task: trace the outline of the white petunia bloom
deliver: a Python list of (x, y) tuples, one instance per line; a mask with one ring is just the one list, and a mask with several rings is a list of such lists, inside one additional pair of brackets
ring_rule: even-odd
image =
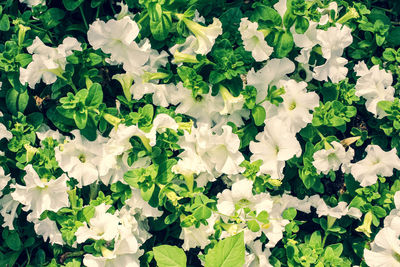
[(187, 115), (193, 117), (197, 122), (211, 124), (213, 116), (217, 113), (223, 110), (224, 106), (223, 98), (215, 97), (211, 96), (211, 89), (208, 94), (199, 94), (194, 98), (191, 90), (185, 88), (181, 82), (179, 82), (176, 87), (169, 87), (168, 89), (170, 97), (170, 103), (174, 105), (178, 105), (175, 112)]
[(375, 184), (378, 178), (378, 176), (389, 177), (393, 175), (393, 169), (400, 169), (400, 160), (397, 154), (396, 148), (394, 148), (388, 152), (383, 151), (379, 146), (375, 145), (369, 145), (366, 149), (367, 155), (364, 159), (355, 163), (351, 165), (351, 173), (355, 179), (355, 180), (359, 182), (362, 187), (369, 186)]
[(83, 137), (77, 129), (71, 132), (75, 137), (74, 139), (62, 144), (57, 148), (55, 150), (55, 155), (60, 167), (72, 177), (78, 180), (78, 187), (89, 185), (97, 181), (100, 176), (106, 174), (110, 168), (111, 168), (115, 165), (116, 161), (115, 157), (113, 157), (104, 153), (104, 149), (107, 139), (99, 135), (96, 140), (92, 142)]
[(38, 5), (45, 5), (46, 3), (46, 1), (44, 0), (19, 0), (20, 3), (24, 3), (29, 7), (31, 8)]
[(273, 51), (273, 48), (269, 46), (267, 42), (265, 41), (264, 36), (262, 32), (257, 30), (258, 26), (258, 23), (249, 21), (248, 18), (242, 18), (239, 29), (244, 46), (245, 50), (252, 52), (253, 58), (257, 61), (263, 61), (268, 60)]
[(53, 221), (48, 218), (44, 219), (45, 220), (40, 220), (37, 218), (33, 218), (32, 214), (27, 215), (27, 220), (33, 223), (34, 223), (34, 228), (37, 235), (39, 235), (43, 236), (43, 240), (46, 242), (48, 240), (50, 244), (54, 245), (55, 244), (64, 245), (65, 243), (62, 238), (62, 235), (57, 226), (56, 222)]
[(134, 41), (139, 33), (139, 28), (135, 21), (132, 20), (128, 15), (119, 20), (112, 19), (106, 22), (99, 20), (96, 21), (91, 24), (88, 31), (88, 40), (94, 49), (100, 49), (105, 53), (111, 54), (111, 61), (123, 64), (124, 69), (129, 72), (135, 73), (139, 71), (140, 75), (140, 69), (148, 60), (150, 47), (149, 43), (145, 42), (140, 46)]
[(379, 65), (375, 65), (368, 70), (366, 64), (362, 61), (357, 64), (354, 68), (357, 72), (357, 76), (361, 76), (357, 81), (355, 88), (356, 90), (355, 95), (362, 97), (366, 99), (365, 105), (367, 110), (375, 115), (375, 117), (382, 118), (387, 114), (377, 106), (378, 102), (386, 100), (387, 101), (394, 101), (394, 96), (395, 90), (392, 86), (393, 78), (391, 73), (384, 70), (385, 69), (380, 70)]
[(9, 230), (14, 230), (14, 228), (13, 223), (14, 219), (18, 217), (17, 211), (18, 205), (19, 207), (20, 202), (14, 200), (10, 193), (6, 195), (5, 195), (1, 198), (0, 199), (0, 214), (3, 218), (4, 222), (2, 226), (3, 227), (9, 227)]
[(399, 234), (400, 234), (400, 191), (397, 191), (394, 196), (394, 199), (395, 209), (391, 210), (390, 214), (384, 218), (384, 227), (389, 227), (393, 229)]
[(330, 27), (327, 31), (321, 30), (317, 30), (317, 36), (318, 43), (321, 47), (322, 55), (326, 60), (325, 64), (318, 66), (314, 68), (314, 73), (313, 77), (320, 81), (328, 81), (328, 76), (333, 83), (337, 83), (345, 78), (348, 71), (344, 66), (348, 61), (344, 58), (341, 57), (345, 48), (351, 44), (353, 40), (351, 33), (351, 29), (347, 25), (336, 24), (336, 27)]
[(83, 226), (79, 227), (75, 233), (77, 239), (77, 243), (82, 243), (89, 239), (99, 240), (104, 239), (102, 240), (110, 241), (114, 239), (118, 235), (118, 231), (119, 219), (117, 216), (107, 212), (110, 206), (103, 203), (95, 207), (95, 212), (94, 216), (90, 220), (88, 225), (85, 221)]
[(2, 191), (6, 186), (10, 180), (11, 179), (10, 174), (6, 175), (5, 175), (3, 167), (0, 166), (0, 197), (1, 197), (3, 193)]
[(386, 266), (399, 267), (400, 265), (400, 246), (399, 233), (396, 233), (392, 228), (385, 227), (379, 231), (371, 245), (371, 250), (364, 249), (364, 258), (366, 263), (371, 267), (388, 267)]
[(199, 174), (202, 172), (206, 172), (214, 176), (221, 174), (236, 174), (242, 172), (244, 169), (238, 165), (245, 159), (239, 150), (240, 144), (240, 140), (237, 135), (232, 133), (232, 128), (229, 126), (222, 126), (222, 134), (218, 135), (214, 134), (213, 131), (208, 124), (198, 124), (197, 128), (192, 128), (191, 133), (185, 132), (184, 136), (178, 141), (178, 145), (185, 150), (178, 156), (181, 158), (174, 169), (177, 173), (185, 172), (183, 173)]
[(271, 119), (265, 126), (264, 131), (256, 135), (256, 141), (258, 142), (251, 141), (249, 147), (250, 150), (253, 154), (250, 159), (253, 162), (262, 159), (263, 163), (260, 167), (259, 174), (268, 174), (275, 179), (283, 179), (283, 169), (285, 165), (285, 161), (290, 159), (294, 156), (299, 157), (302, 152), (300, 144), (294, 135), (283, 125), (279, 119)]
[(314, 161), (312, 163), (315, 168), (316, 168), (318, 173), (322, 173), (326, 175), (330, 170), (335, 171), (339, 170), (339, 166), (343, 164), (342, 169), (346, 168), (350, 163), (354, 156), (354, 151), (351, 147), (346, 151), (342, 144), (335, 141), (333, 141), (330, 148), (320, 150), (315, 152), (313, 156)]
[(361, 211), (358, 209), (353, 207), (349, 208), (347, 203), (343, 201), (339, 202), (337, 206), (333, 207), (328, 206), (322, 198), (318, 195), (314, 195), (310, 197), (305, 199), (305, 201), (307, 201), (309, 205), (315, 208), (317, 213), (319, 217), (324, 216), (328, 216), (339, 219), (344, 216), (350, 216), (357, 219), (360, 219), (362, 215)]
[[(11, 132), (6, 128), (6, 126), (1, 123), (0, 124), (0, 139), (5, 138), (8, 140), (10, 140), (13, 136)], [(0, 111), (0, 115), (2, 116), (3, 115)]]
[(270, 250), (268, 248), (262, 249), (262, 243), (258, 240), (255, 241), (248, 244), (247, 245), (248, 250), (249, 249), (250, 253), (246, 253), (245, 259), (245, 263), (244, 267), (272, 267), (272, 266), (269, 262), (269, 258), (271, 254)]
[(193, 45), (193, 49), (196, 54), (200, 54), (205, 55), (210, 52), (214, 44), (217, 37), (222, 34), (222, 24), (219, 19), (215, 18), (213, 19), (213, 23), (206, 27), (199, 24), (189, 19), (183, 18), (183, 21), (191, 32), (195, 35), (196, 41)]
[(68, 179), (65, 174), (54, 180), (47, 181), (41, 179), (31, 165), (27, 165), (24, 169), (27, 173), (24, 178), (26, 186), (15, 184), (10, 186), (16, 190), (10, 194), (16, 202), (17, 201), (24, 205), (23, 211), (27, 211), (32, 210), (32, 218), (39, 218), (42, 213), (47, 210), (57, 212), (60, 208), (69, 206), (68, 192), (69, 188), (66, 183)]
[(285, 93), (281, 96), (284, 101), (277, 106), (267, 101), (263, 103), (267, 115), (265, 121), (266, 125), (271, 120), (277, 119), (287, 126), (292, 133), (297, 133), (309, 123), (312, 121), (313, 114), (309, 113), (319, 106), (319, 96), (314, 92), (307, 92), (306, 88), (307, 84), (306, 82), (297, 82), (291, 79), (286, 81), (281, 81), (279, 84), (284, 87)]
[(133, 212), (133, 211), (141, 216), (145, 218), (152, 217), (159, 217), (164, 213), (156, 208), (151, 207), (148, 203), (148, 202), (144, 201), (142, 197), (139, 189), (132, 188), (132, 194), (131, 198), (125, 201), (126, 205), (130, 207), (130, 211)]
[(57, 76), (61, 76), (65, 69), (66, 63), (66, 57), (73, 54), (72, 50), (82, 51), (81, 45), (75, 38), (69, 37), (65, 38), (62, 44), (60, 44), (56, 49), (45, 45), (37, 36), (31, 45), (27, 49), (30, 54), (33, 54), (32, 61), (25, 69), (21, 67), (20, 70), (20, 81), (22, 85), (28, 83), (30, 88), (34, 89), (36, 84), (43, 80), (44, 83), (51, 84), (57, 80)]
[(257, 89), (257, 93), (256, 102), (258, 103), (264, 100), (268, 93), (268, 87), (273, 85), (277, 85), (280, 80), (287, 80), (288, 78), (286, 75), (294, 71), (295, 67), (294, 63), (287, 58), (277, 59), (273, 59), (269, 60), (265, 66), (256, 72), (253, 68), (248, 72), (247, 77), (247, 84), (253, 86)]
[(209, 236), (211, 236), (215, 231), (213, 227), (217, 218), (217, 216), (213, 214), (207, 221), (208, 225), (200, 224), (201, 225), (197, 228), (193, 225), (189, 227), (182, 227), (182, 231), (179, 238), (184, 240), (184, 242), (182, 246), (183, 249), (187, 251), (191, 248), (199, 247), (202, 249), (204, 249), (206, 245), (210, 244)]

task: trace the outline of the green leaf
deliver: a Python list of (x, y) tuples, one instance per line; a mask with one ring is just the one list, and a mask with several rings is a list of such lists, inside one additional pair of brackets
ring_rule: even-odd
[(257, 215), (256, 219), (261, 222), (264, 223), (264, 224), (269, 222), (269, 215), (267, 211), (262, 211)]
[(252, 110), (252, 114), (254, 121), (257, 126), (259, 126), (263, 124), (266, 117), (266, 113), (264, 108), (263, 107), (258, 105)]
[(12, 114), (16, 115), (18, 111), (23, 112), (28, 104), (29, 96), (27, 91), (25, 89), (25, 91), (21, 93), (14, 89), (12, 89), (7, 92), (6, 99), (6, 104), (9, 110)]
[(163, 13), (162, 7), (159, 3), (155, 2), (152, 2), (148, 4), (148, 8), (147, 8), (150, 19), (151, 20), (155, 22), (156, 22), (160, 21)]
[(153, 248), (154, 256), (157, 263), (157, 266), (162, 267), (186, 267), (186, 261), (187, 261), (185, 252), (182, 249), (175, 246), (166, 245), (162, 245)]
[(197, 220), (208, 219), (212, 214), (211, 209), (206, 206), (202, 205), (195, 210), (193, 214), (194, 216)]
[(63, 10), (56, 8), (49, 8), (44, 14), (40, 16), (40, 18), (46, 28), (52, 28), (56, 26), (61, 23), (61, 21), (64, 17), (65, 16), (65, 12)]
[(258, 222), (255, 220), (249, 220), (251, 221), (247, 221), (247, 223), (246, 223), (249, 229), (253, 232), (258, 232), (260, 230), (260, 226)]
[(93, 83), (89, 90), (88, 94), (85, 101), (86, 106), (98, 107), (103, 101), (103, 93), (101, 85), (98, 83)]
[(170, 14), (165, 14), (165, 13), (161, 16), (160, 20), (156, 21), (150, 20), (150, 29), (152, 34), (155, 39), (161, 41), (166, 39), (168, 35), (172, 28), (172, 19)]
[(307, 18), (301, 16), (297, 16), (296, 20), (295, 29), (296, 33), (300, 34), (304, 34), (307, 30), (309, 26), (309, 22)]
[(396, 50), (392, 48), (386, 48), (382, 55), (385, 60), (390, 61), (395, 61), (396, 59)]
[(6, 243), (9, 248), (15, 251), (19, 251), (22, 247), (22, 243), (18, 234), (16, 231), (12, 231), (7, 237), (5, 240)]
[(229, 237), (218, 242), (215, 247), (209, 250), (205, 257), (205, 267), (242, 267), (245, 262), (245, 257), (244, 236), (243, 231), (235, 236)]
[(87, 109), (85, 109), (81, 111), (75, 111), (73, 115), (73, 118), (75, 122), (77, 127), (82, 130), (83, 129), (87, 126), (86, 125), (88, 118), (88, 113)]
[(283, 211), (285, 212), (282, 213), (282, 217), (285, 219), (290, 220), (292, 220), (296, 217), (297, 213), (296, 209), (292, 208), (289, 208)]
[(0, 20), (0, 31), (8, 31), (10, 29), (10, 25), (9, 18), (7, 14), (4, 14)]
[(64, 6), (68, 11), (72, 11), (79, 7), (84, 1), (85, 0), (64, 0), (62, 1)]
[(32, 55), (28, 54), (27, 54), (21, 53), (23, 54), (19, 54), (15, 57), (16, 61), (20, 64), (20, 66), (24, 68), (25, 67), (32, 61)]
[(260, 3), (256, 3), (253, 7), (250, 18), (251, 21), (257, 21), (261, 20), (262, 21), (266, 21), (268, 26), (280, 26), (282, 23), (282, 19), (278, 12), (274, 9)]
[(292, 34), (289, 32), (285, 32), (279, 36), (277, 44), (275, 48), (276, 53), (277, 57), (282, 58), (287, 56), (292, 49), (294, 44)]

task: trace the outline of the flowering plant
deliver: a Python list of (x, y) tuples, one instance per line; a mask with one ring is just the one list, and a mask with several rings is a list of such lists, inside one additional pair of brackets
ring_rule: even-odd
[(90, 0), (0, 0), (0, 266), (100, 267), (141, 266), (179, 267), (192, 266), (220, 267), (253, 266), (400, 266), (400, 47), (400, 2), (379, 0), (272, 0), (238, 1), (126, 0), (120, 1)]

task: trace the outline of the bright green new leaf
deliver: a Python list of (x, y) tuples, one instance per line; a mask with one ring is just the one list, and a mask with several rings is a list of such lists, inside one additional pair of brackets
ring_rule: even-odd
[(182, 249), (175, 246), (166, 245), (162, 245), (153, 248), (154, 256), (156, 260), (157, 264), (158, 267), (186, 267), (186, 261), (187, 261), (185, 252)]
[(245, 257), (244, 236), (243, 231), (235, 236), (229, 237), (218, 242), (215, 247), (209, 250), (205, 257), (205, 267), (242, 267), (245, 262)]

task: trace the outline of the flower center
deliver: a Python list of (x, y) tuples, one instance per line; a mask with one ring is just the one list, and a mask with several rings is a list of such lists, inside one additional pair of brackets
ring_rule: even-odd
[(294, 110), (296, 107), (296, 102), (293, 101), (289, 106), (289, 110)]
[(84, 154), (80, 154), (78, 158), (82, 163), (85, 163), (86, 162), (86, 158)]

